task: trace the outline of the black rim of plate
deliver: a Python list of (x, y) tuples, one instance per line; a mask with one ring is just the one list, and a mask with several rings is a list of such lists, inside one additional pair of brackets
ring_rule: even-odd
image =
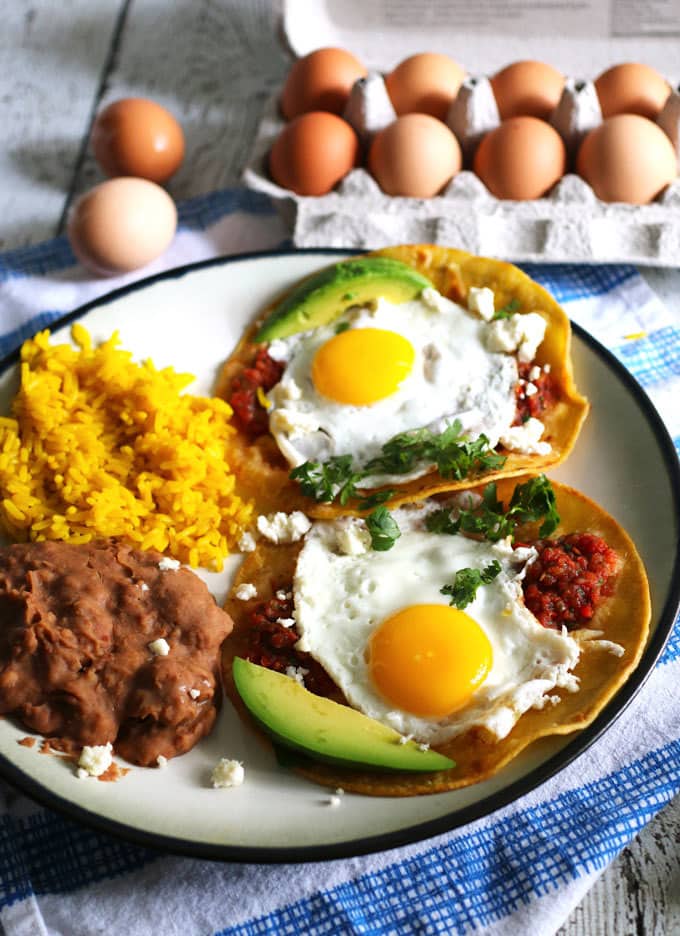
[[(382, 834), (321, 845), (282, 847), (223, 845), (196, 842), (146, 831), (100, 815), (64, 799), (30, 777), (0, 753), (0, 776), (21, 792), (43, 805), (100, 832), (161, 852), (219, 861), (265, 863), (290, 863), (339, 859), (383, 851), (432, 838), (491, 814), (540, 786), (587, 750), (623, 712), (649, 677), (669, 638), (680, 602), (680, 546), (676, 551), (670, 589), (656, 627), (638, 665), (626, 682), (590, 725), (581, 731), (558, 752), (520, 779), (474, 803), (434, 819)], [(602, 361), (632, 396), (644, 415), (655, 437), (671, 484), (676, 516), (680, 515), (680, 466), (670, 435), (647, 394), (618, 359), (579, 325), (572, 323), (572, 330)], [(49, 328), (59, 328), (80, 318), (91, 310), (162, 281), (177, 278), (213, 266), (296, 255), (348, 256), (353, 252), (338, 248), (309, 248), (252, 252), (214, 258), (178, 267), (132, 283), (101, 296), (53, 322)], [(18, 349), (0, 362), (0, 376), (20, 359)]]

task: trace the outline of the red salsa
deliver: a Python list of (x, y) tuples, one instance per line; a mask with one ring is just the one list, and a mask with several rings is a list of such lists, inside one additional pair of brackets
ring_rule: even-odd
[[(519, 381), (516, 387), (516, 408), (515, 425), (522, 424), (532, 417), (540, 419), (543, 414), (552, 407), (559, 397), (558, 385), (551, 373), (541, 369), (539, 375), (534, 378), (530, 378), (530, 374), (535, 364), (518, 362)], [(526, 394), (527, 385), (535, 387), (536, 391), (530, 395)]]
[(543, 626), (549, 627), (574, 629), (588, 624), (598, 607), (606, 597), (612, 594), (619, 565), (618, 555), (601, 537), (588, 533), (573, 533), (554, 539), (540, 540), (532, 544), (538, 550), (538, 558), (528, 566), (523, 584), (525, 604)]
[[(308, 671), (304, 674), (304, 687), (318, 695), (331, 695), (335, 687), (323, 668), (308, 654), (296, 650), (294, 645), (300, 638), (294, 626), (285, 626), (278, 621), (291, 621), (293, 610), (293, 602), (292, 597), (281, 598), (273, 597), (267, 601), (259, 602), (251, 612), (247, 657), (250, 661), (275, 671), (285, 673), (289, 667), (300, 668)], [(287, 595), (292, 594), (285, 588), (279, 589)]]
[(264, 434), (268, 431), (268, 415), (258, 398), (258, 389), (265, 392), (271, 389), (280, 379), (284, 365), (271, 358), (265, 348), (260, 348), (249, 366), (245, 367), (242, 372), (233, 378), (228, 402), (232, 407), (237, 424), (243, 431), (254, 437)]

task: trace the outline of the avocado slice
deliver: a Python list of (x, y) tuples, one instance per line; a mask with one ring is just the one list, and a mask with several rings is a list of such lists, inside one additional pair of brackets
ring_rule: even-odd
[(352, 305), (365, 303), (381, 296), (396, 304), (413, 299), (426, 287), (432, 287), (432, 283), (424, 276), (403, 262), (385, 257), (368, 257), (339, 262), (318, 272), (303, 281), (274, 308), (255, 336), (254, 342), (263, 342), (285, 337), (330, 323)]
[(399, 743), (401, 736), (395, 731), (353, 709), (311, 693), (290, 677), (265, 668), (239, 657), (233, 659), (233, 679), (240, 696), (253, 717), (276, 742), (289, 748), (303, 752), (314, 759), (346, 767), (367, 767), (388, 770), (425, 772), (449, 769), (456, 765), (452, 760), (434, 751), (422, 751), (416, 742)]

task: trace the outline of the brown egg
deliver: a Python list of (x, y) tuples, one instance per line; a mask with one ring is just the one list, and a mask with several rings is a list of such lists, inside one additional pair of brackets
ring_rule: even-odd
[(386, 88), (397, 115), (401, 115), (415, 112), (428, 114), (444, 121), (449, 107), (456, 95), (465, 75), (465, 71), (460, 65), (444, 54), (430, 53), (420, 53), (412, 56), (401, 62), (385, 79)]
[(430, 115), (413, 113), (399, 117), (375, 136), (370, 148), (368, 158), (368, 169), (387, 195), (427, 198), (438, 194), (455, 174), (460, 171), (462, 163), (461, 149), (456, 138), (446, 125)]
[(290, 69), (281, 95), (281, 109), (285, 119), (290, 120), (304, 113), (312, 111), (327, 111), (338, 115), (342, 113), (347, 102), (352, 86), (358, 79), (366, 76), (367, 71), (364, 65), (348, 51), (338, 48), (321, 48), (296, 61)]
[(184, 135), (179, 124), (169, 111), (153, 101), (142, 98), (125, 98), (108, 105), (96, 118), (92, 128), (91, 141), (95, 158), (107, 176), (135, 176), (157, 182), (164, 182), (180, 167), (184, 156)]
[(612, 67), (603, 72), (594, 82), (604, 118), (623, 113), (631, 113), (654, 119), (658, 116), (671, 92), (671, 88), (667, 81), (654, 69), (646, 65), (637, 63), (624, 63)]
[(276, 183), (300, 195), (315, 196), (326, 194), (356, 165), (359, 157), (359, 141), (355, 132), (346, 121), (334, 114), (318, 111), (301, 115), (285, 126), (273, 145), (269, 158), (269, 172)]
[(176, 229), (177, 215), (174, 203), (165, 190), (153, 182), (138, 178), (120, 177), (99, 184), (79, 198), (71, 210), (67, 226), (67, 234), (75, 255), (85, 265), (102, 276), (126, 272), (142, 267), (161, 254), (171, 242)]
[(550, 125), (537, 118), (529, 116), (519, 116), (508, 119), (482, 139), (474, 158), (474, 171), (494, 195), (500, 199), (527, 200), (539, 198), (557, 183), (566, 170), (566, 149), (561, 137)]
[(654, 123), (641, 115), (621, 114), (608, 118), (599, 126), (590, 131), (579, 148), (577, 159), (577, 173), (592, 186), (597, 197), (606, 202), (625, 202), (633, 204), (644, 204), (653, 200), (677, 175), (677, 166), (674, 148), (665, 133)]
[(564, 76), (554, 68), (541, 62), (530, 60), (525, 60), (510, 64), (495, 74), (490, 81), (502, 121), (515, 116), (532, 116), (546, 120), (559, 102), (565, 82)]

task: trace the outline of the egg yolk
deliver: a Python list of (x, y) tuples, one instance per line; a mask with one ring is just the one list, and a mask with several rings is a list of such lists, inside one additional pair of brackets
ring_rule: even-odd
[(388, 330), (373, 328), (356, 328), (340, 332), (321, 346), (316, 353), (312, 366), (312, 379), (318, 392), (339, 403), (362, 406), (370, 404), (389, 396), (396, 391), (413, 367), (415, 352), (410, 342), (400, 334)]
[(424, 604), (406, 607), (382, 622), (371, 636), (368, 649), (369, 671), (375, 686), (384, 698), (396, 707), (419, 716), (432, 718), (445, 716), (464, 706), (474, 691), (486, 678), (492, 666), (492, 648), (487, 636), (478, 624), (464, 612), (448, 606)]

